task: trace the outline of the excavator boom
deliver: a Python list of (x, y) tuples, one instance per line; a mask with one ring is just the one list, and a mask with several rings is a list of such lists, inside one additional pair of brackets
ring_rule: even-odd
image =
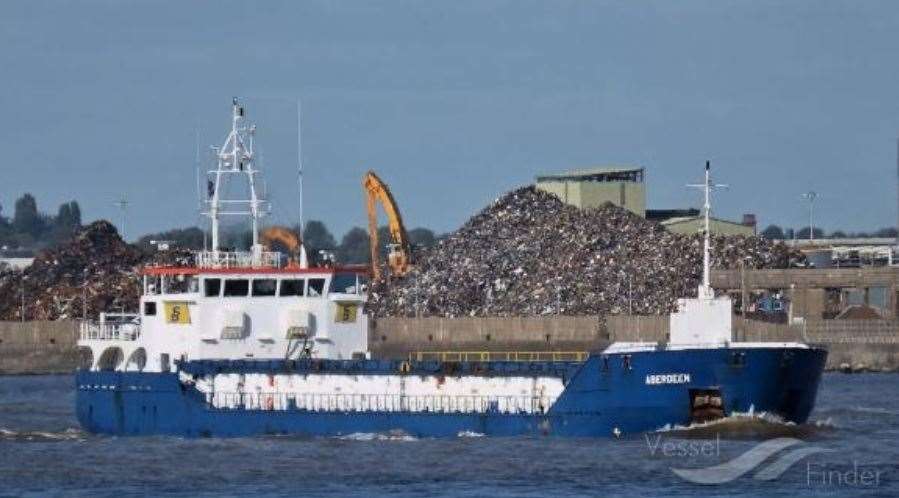
[(397, 205), (394, 198), (387, 185), (372, 171), (368, 171), (363, 178), (363, 187), (366, 194), (366, 204), (369, 228), (372, 274), (375, 279), (380, 278), (379, 255), (379, 243), (377, 220), (377, 204), (381, 204), (387, 216), (388, 228), (391, 238), (390, 252), (388, 258), (388, 265), (391, 271), (391, 275), (398, 276), (404, 275), (408, 272), (411, 262), (411, 246)]
[(260, 235), (260, 243), (265, 247), (271, 249), (274, 243), (279, 243), (287, 249), (290, 259), (293, 264), (305, 264), (302, 254), (303, 250), (301, 239), (294, 231), (288, 228), (280, 226), (272, 226), (263, 231)]

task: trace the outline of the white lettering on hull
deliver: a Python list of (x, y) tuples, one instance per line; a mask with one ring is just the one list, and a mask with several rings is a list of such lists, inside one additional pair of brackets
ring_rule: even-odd
[(646, 376), (645, 384), (648, 385), (684, 384), (691, 382), (691, 376), (687, 373), (672, 373), (670, 374), (651, 374)]

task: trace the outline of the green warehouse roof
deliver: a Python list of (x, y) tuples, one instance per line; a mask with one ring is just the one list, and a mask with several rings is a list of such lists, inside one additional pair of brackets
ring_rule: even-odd
[(556, 181), (607, 181), (611, 182), (618, 181), (643, 182), (644, 168), (635, 166), (602, 166), (596, 167), (571, 170), (565, 172), (557, 173), (539, 174), (536, 178), (537, 182)]

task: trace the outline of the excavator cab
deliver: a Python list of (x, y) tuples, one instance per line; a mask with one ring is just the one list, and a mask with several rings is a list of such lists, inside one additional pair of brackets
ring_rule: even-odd
[(406, 250), (400, 244), (392, 243), (386, 246), (388, 250), (387, 262), (392, 276), (403, 276), (409, 271), (411, 264), (410, 251)]

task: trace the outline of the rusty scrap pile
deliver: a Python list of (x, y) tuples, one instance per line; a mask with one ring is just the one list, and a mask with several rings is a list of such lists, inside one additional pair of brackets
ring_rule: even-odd
[[(560, 314), (570, 315), (631, 313), (636, 314), (666, 314), (674, 309), (677, 298), (694, 296), (701, 277), (701, 237), (675, 234), (624, 209), (608, 204), (599, 208), (582, 210), (565, 204), (553, 195), (528, 186), (508, 193), (468, 221), (464, 226), (432, 248), (417, 255), (414, 269), (404, 278), (374, 282), (370, 296), (369, 309), (377, 316), (494, 316)], [(786, 246), (755, 237), (714, 237), (713, 266), (717, 268), (737, 268), (742, 260), (747, 268), (785, 268), (804, 258)]]
[[(26, 320), (52, 320), (81, 317), (85, 311), (88, 317), (96, 317), (100, 311), (117, 311), (134, 312), (137, 308), (140, 286), (136, 271), (142, 265), (156, 261), (161, 256), (144, 253), (137, 248), (124, 242), (119, 236), (115, 227), (106, 221), (97, 221), (85, 227), (68, 242), (39, 253), (31, 266), (22, 271), (3, 270), (0, 274), (0, 320), (21, 320), (22, 294), (24, 294)], [(162, 255), (172, 263), (181, 262), (182, 254), (173, 253)]]

